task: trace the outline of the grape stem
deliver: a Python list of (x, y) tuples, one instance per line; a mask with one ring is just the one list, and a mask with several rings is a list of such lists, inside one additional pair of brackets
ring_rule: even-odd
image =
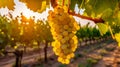
[(62, 0), (62, 6), (64, 6), (64, 1), (66, 0)]
[(109, 30), (113, 39), (115, 39), (115, 35), (114, 37), (111, 27), (109, 25)]
[(51, 6), (54, 8), (58, 5), (57, 0), (51, 0)]

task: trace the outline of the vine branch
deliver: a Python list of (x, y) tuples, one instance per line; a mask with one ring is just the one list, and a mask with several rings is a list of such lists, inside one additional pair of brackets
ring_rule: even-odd
[(54, 8), (58, 5), (57, 0), (50, 0), (51, 2), (51, 6)]
[(96, 23), (104, 23), (104, 20), (101, 18), (94, 18), (85, 16), (78, 14), (74, 13), (76, 12), (71, 12), (69, 9), (68, 12), (70, 15), (76, 16), (80, 18), (90, 20), (95, 22)]
[[(67, 2), (69, 2), (68, 5), (68, 13), (71, 15), (76, 16), (80, 18), (90, 20), (95, 22), (93, 23), (104, 23), (104, 20), (101, 18), (94, 18), (85, 16), (78, 14), (77, 15), (74, 11), (70, 11), (70, 7), (69, 9), (70, 5), (70, 2), (71, 4), (70, 0)], [(51, 4), (53, 8), (57, 6), (58, 5), (57, 1), (59, 0), (51, 0)], [(64, 2), (64, 0), (63, 0), (63, 4)]]

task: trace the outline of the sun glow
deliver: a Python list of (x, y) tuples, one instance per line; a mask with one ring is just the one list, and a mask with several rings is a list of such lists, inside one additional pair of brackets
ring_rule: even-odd
[(31, 19), (29, 18), (35, 16), (35, 13), (27, 9), (26, 9), (22, 11), (23, 15), (28, 19)]
[(27, 11), (23, 11), (23, 15), (28, 19), (30, 18), (31, 15), (32, 17), (31, 12)]

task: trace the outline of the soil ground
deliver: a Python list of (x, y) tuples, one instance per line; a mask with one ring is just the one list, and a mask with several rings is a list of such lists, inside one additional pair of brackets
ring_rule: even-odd
[[(53, 54), (55, 53), (53, 52), (51, 47), (48, 48), (48, 61), (46, 64), (44, 61), (44, 55), (43, 51), (39, 51), (33, 52), (29, 54), (25, 54), (23, 57), (22, 62), (23, 63), (22, 67), (120, 67), (120, 48), (117, 47), (117, 43), (113, 40), (109, 39), (109, 40), (99, 42), (92, 44), (91, 44), (84, 46), (79, 46), (76, 51), (75, 54), (75, 58), (71, 59), (71, 63), (67, 65), (64, 65), (58, 62), (57, 61), (57, 56)], [(12, 65), (13, 65), (15, 61), (15, 57), (14, 56), (10, 57), (11, 56), (7, 56), (3, 58), (0, 58), (0, 67), (12, 67)], [(39, 61), (38, 59), (39, 57)]]

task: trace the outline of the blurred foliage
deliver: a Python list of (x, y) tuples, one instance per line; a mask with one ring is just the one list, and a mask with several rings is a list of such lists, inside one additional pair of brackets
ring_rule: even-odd
[[(50, 31), (50, 27), (47, 21), (43, 22), (42, 20), (39, 20), (35, 22), (34, 17), (31, 17), (28, 19), (27, 20), (25, 16), (21, 14), (21, 16), (17, 17), (14, 19), (13, 17), (9, 17), (9, 20), (8, 18), (4, 16), (0, 16), (0, 52), (2, 52), (6, 50), (10, 50), (7, 48), (18, 49), (23, 49), (23, 47), (32, 47), (37, 46), (34, 44), (40, 44), (42, 42), (46, 41), (48, 42), (52, 42), (53, 40), (52, 35)], [(21, 18), (21, 20), (18, 19)], [(39, 41), (40, 43), (38, 43)]]

